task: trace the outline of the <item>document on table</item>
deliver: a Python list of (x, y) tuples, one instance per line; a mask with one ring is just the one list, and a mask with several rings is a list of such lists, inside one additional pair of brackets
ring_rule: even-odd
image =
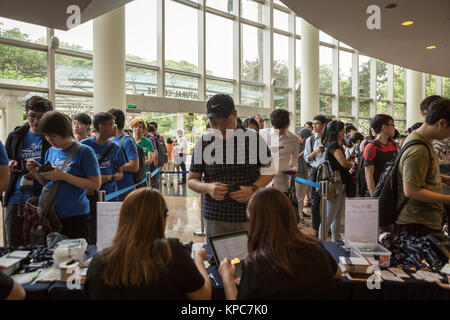
[(98, 252), (111, 244), (117, 229), (122, 202), (97, 202), (97, 244)]
[(378, 218), (379, 198), (347, 198), (345, 201), (345, 242), (348, 246), (350, 242), (357, 243), (378, 243)]

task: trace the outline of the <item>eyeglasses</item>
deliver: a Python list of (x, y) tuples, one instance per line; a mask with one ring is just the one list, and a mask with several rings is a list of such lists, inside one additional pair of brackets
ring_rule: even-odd
[(27, 116), (29, 120), (33, 121), (37, 121), (42, 120), (40, 119), (44, 116), (42, 115), (39, 116), (32, 113), (29, 113)]
[(387, 126), (391, 126), (395, 128), (395, 124), (394, 123), (390, 123), (388, 124), (387, 125)]

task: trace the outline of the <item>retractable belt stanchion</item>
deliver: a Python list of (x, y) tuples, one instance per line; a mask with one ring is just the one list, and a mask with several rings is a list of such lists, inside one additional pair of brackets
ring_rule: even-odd
[(99, 190), (98, 193), (98, 202), (105, 202), (106, 195), (106, 191), (102, 190)]
[(159, 177), (155, 177), (158, 179), (159, 183), (158, 182), (159, 191), (162, 192), (162, 175), (163, 171), (159, 171), (158, 176)]
[(200, 213), (201, 229), (198, 229), (193, 232), (195, 236), (205, 236), (204, 226), (203, 213), (203, 206), (204, 194), (201, 194), (201, 198)]
[(152, 187), (151, 182), (151, 174), (152, 173), (148, 172), (146, 174), (146, 180), (147, 178), (146, 182), (146, 186), (151, 188)]
[(323, 181), (319, 183), (321, 187), (320, 190), (321, 195), (320, 206), (320, 216), (321, 220), (320, 229), (320, 235), (319, 240), (322, 241), (326, 241), (327, 236), (326, 232), (327, 228), (326, 224), (327, 224), (326, 214), (327, 212), (327, 198), (328, 186), (329, 182), (327, 181)]

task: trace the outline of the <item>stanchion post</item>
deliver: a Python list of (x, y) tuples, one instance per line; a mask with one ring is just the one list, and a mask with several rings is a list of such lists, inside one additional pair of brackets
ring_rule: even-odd
[(152, 173), (148, 172), (146, 174), (146, 180), (147, 178), (146, 182), (146, 186), (151, 188), (151, 174)]
[(98, 193), (98, 202), (105, 202), (106, 196), (106, 191), (102, 190), (99, 190)]
[(158, 186), (159, 188), (160, 194), (162, 191), (162, 171), (161, 169), (158, 173), (158, 177), (157, 178), (159, 182)]
[(327, 212), (327, 201), (328, 183), (327, 181), (324, 181), (320, 182), (321, 187), (320, 191), (321, 191), (320, 212), (321, 221), (320, 228), (320, 235), (319, 240), (322, 241), (326, 241), (327, 236), (326, 232), (327, 228), (326, 224), (327, 224), (326, 214)]
[(194, 230), (194, 235), (197, 236), (205, 236), (204, 226), (203, 213), (203, 205), (204, 195), (202, 192), (201, 197), (200, 213), (201, 229)]

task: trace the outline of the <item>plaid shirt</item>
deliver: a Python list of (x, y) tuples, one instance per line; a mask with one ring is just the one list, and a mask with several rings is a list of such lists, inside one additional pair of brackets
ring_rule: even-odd
[[(210, 132), (205, 133), (197, 142), (194, 148), (190, 170), (192, 172), (202, 173), (205, 183), (220, 182), (229, 185), (237, 185), (241, 186), (252, 185), (260, 176), (260, 168), (271, 162), (262, 163), (259, 153), (260, 148), (265, 148), (267, 157), (270, 159), (270, 152), (267, 145), (257, 132), (250, 130), (243, 129), (248, 136), (245, 140), (244, 152), (238, 153), (238, 145), (234, 142), (234, 164), (227, 163), (227, 156), (226, 142), (223, 140), (223, 158), (222, 165), (216, 158), (213, 164), (206, 164), (203, 155), (204, 148), (214, 141), (214, 134)], [(208, 219), (229, 222), (239, 223), (248, 221), (246, 214), (247, 203), (240, 203), (234, 200), (227, 194), (224, 200), (218, 201), (212, 198), (209, 194), (205, 194), (203, 205), (203, 216)], [(256, 146), (257, 146), (256, 161), (249, 161), (256, 150), (250, 150), (251, 141), (257, 141)], [(200, 163), (196, 163), (195, 159), (198, 152), (202, 154)], [(210, 154), (215, 158), (215, 151)], [(205, 139), (206, 134), (210, 136)], [(212, 136), (212, 140), (208, 138)], [(257, 162), (252, 164), (249, 162)]]

